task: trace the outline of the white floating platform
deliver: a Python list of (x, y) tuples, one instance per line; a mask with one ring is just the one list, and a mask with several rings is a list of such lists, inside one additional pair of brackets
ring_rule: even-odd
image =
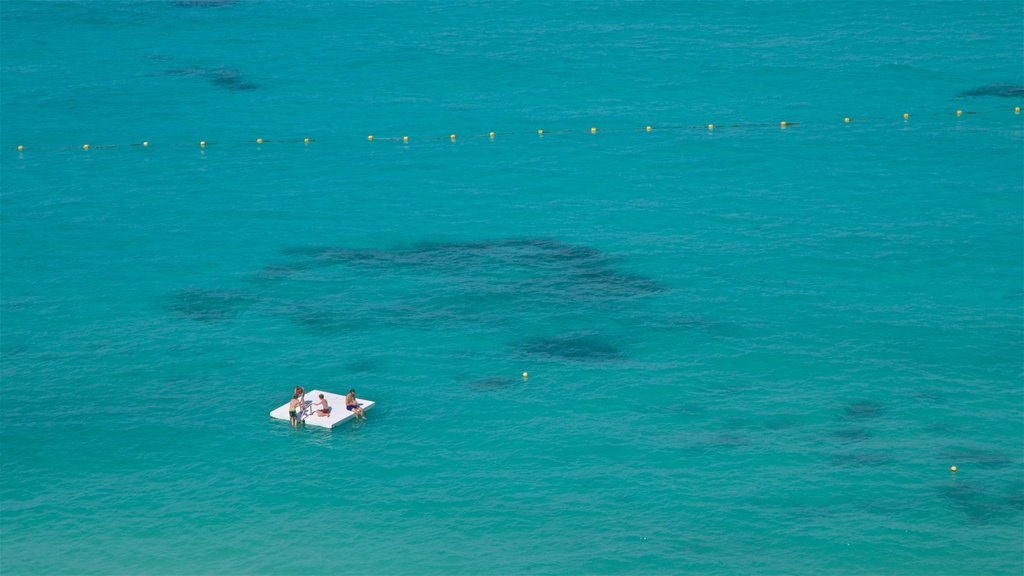
[[(327, 428), (332, 428), (338, 424), (356, 418), (354, 413), (345, 409), (345, 395), (335, 394), (319, 390), (308, 390), (305, 395), (305, 407), (300, 406), (297, 410), (299, 417), (305, 424)], [(271, 417), (282, 420), (290, 421), (289, 410), (290, 401), (270, 412)], [(322, 393), (331, 409), (329, 416), (319, 416), (316, 413), (320, 406), (313, 407), (313, 404), (320, 401), (319, 397)], [(372, 401), (357, 398), (358, 405), (365, 410), (371, 409), (376, 404)]]

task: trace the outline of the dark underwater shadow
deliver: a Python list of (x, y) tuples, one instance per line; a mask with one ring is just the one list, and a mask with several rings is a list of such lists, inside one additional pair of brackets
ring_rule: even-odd
[(177, 7), (188, 8), (200, 8), (223, 7), (230, 6), (236, 4), (237, 0), (177, 0), (172, 4)]
[(991, 96), (1007, 98), (1020, 98), (1024, 97), (1024, 86), (1009, 84), (991, 84), (962, 92), (957, 95), (958, 98), (972, 97)]
[[(390, 327), (430, 330), (460, 330), (469, 325), (476, 330), (502, 330), (527, 316), (534, 317), (544, 313), (589, 316), (598, 323), (628, 314), (631, 299), (662, 293), (667, 287), (650, 278), (616, 269), (616, 260), (594, 248), (540, 238), (527, 238), (466, 242), (421, 243), (392, 249), (355, 249), (316, 245), (283, 248), (279, 261), (267, 265), (249, 277), (249, 288), (260, 295), (260, 312), (291, 321), (308, 334), (329, 339), (360, 330)], [(535, 358), (592, 363), (619, 361), (625, 357), (618, 344), (593, 332), (533, 338), (512, 345), (521, 354)], [(171, 296), (171, 308), (176, 314), (199, 321), (225, 321), (255, 298), (238, 291), (188, 290)], [(714, 322), (691, 318), (680, 321), (683, 327), (716, 332)], [(474, 388), (490, 387), (493, 383), (477, 383)]]
[(343, 333), (352, 329), (351, 324), (338, 314), (334, 313), (331, 309), (306, 305), (302, 305), (297, 307), (289, 316), (296, 325), (304, 329), (307, 333), (317, 336), (331, 336)]
[(844, 406), (841, 411), (841, 415), (844, 419), (855, 420), (871, 419), (881, 416), (884, 410), (882, 404), (874, 401), (859, 401), (850, 403)]
[(874, 437), (874, 433), (869, 430), (862, 428), (844, 428), (830, 432), (830, 436), (839, 440), (847, 442), (859, 442), (868, 440)]
[(620, 360), (624, 358), (623, 354), (612, 342), (593, 334), (571, 334), (559, 336), (536, 338), (525, 341), (516, 346), (520, 354), (541, 358), (557, 360), (567, 360), (579, 362), (607, 362)]
[(219, 88), (234, 91), (256, 90), (259, 86), (243, 77), (242, 73), (234, 69), (226, 68), (185, 67), (166, 70), (159, 75), (169, 76), (196, 77), (204, 79)]
[(1019, 524), (1021, 515), (1024, 511), (1024, 488), (1018, 485), (1013, 487), (1005, 494), (1000, 494), (979, 484), (960, 481), (954, 481), (954, 483), (941, 486), (937, 488), (938, 495), (953, 509), (962, 513), (971, 521), (978, 524), (1007, 523)]
[[(478, 288), (482, 284), (466, 282), (466, 278), (488, 278), (505, 272), (513, 278), (529, 277), (516, 283), (508, 280), (504, 281), (519, 291), (546, 292), (546, 296), (562, 300), (576, 298), (591, 300), (624, 299), (664, 292), (667, 287), (652, 279), (616, 269), (612, 258), (591, 247), (575, 245), (539, 238), (467, 242), (423, 243), (388, 250), (314, 246), (287, 247), (281, 251), (283, 256), (293, 257), (291, 261), (270, 265), (258, 275), (263, 279), (281, 279), (309, 270), (335, 266), (392, 271), (397, 272), (407, 268), (432, 272), (444, 277), (457, 278), (471, 288)], [(513, 273), (520, 269), (524, 274)]]
[(240, 309), (256, 300), (253, 296), (238, 291), (228, 290), (220, 291), (216, 290), (188, 289), (171, 295), (168, 299), (167, 308), (177, 316), (203, 322), (218, 322), (225, 321), (234, 316)]
[(365, 373), (378, 372), (382, 371), (385, 366), (384, 362), (380, 359), (376, 358), (360, 358), (349, 362), (344, 365), (345, 371), (348, 373)]

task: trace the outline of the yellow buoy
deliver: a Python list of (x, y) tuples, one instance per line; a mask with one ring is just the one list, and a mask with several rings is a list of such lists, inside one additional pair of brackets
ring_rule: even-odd
[(403, 136), (403, 140), (404, 142), (408, 142), (409, 141), (409, 137), (407, 136)]
[(649, 125), (645, 127), (645, 130), (648, 132), (652, 131), (652, 126)]
[(149, 146), (149, 142), (147, 141), (143, 141), (142, 145), (143, 147), (147, 147)]
[(20, 152), (21, 151), (24, 149), (24, 146), (22, 145), (18, 145), (17, 148)]
[(261, 144), (263, 143), (263, 139), (261, 138), (257, 138), (256, 141), (256, 143)]
[(787, 126), (787, 122), (785, 121), (781, 121), (780, 123), (780, 127), (785, 128)]
[(544, 129), (540, 129), (536, 132), (540, 135), (542, 135), (544, 131), (542, 130)]
[(962, 110), (957, 110), (956, 113), (957, 116), (961, 116), (963, 114)]
[(714, 124), (708, 124), (707, 128), (709, 129), (707, 130), (713, 130), (714, 128)]
[(904, 113), (903, 116), (904, 120), (909, 119), (909, 115), (908, 113)]
[(310, 138), (306, 137), (307, 138), (304, 138), (303, 142), (308, 144), (310, 142)]
[(1019, 107), (1015, 107), (1014, 112), (1018, 114), (1020, 113), (1021, 109), (1021, 107), (1017, 106)]
[(455, 140), (456, 138), (456, 134), (452, 133), (454, 134), (450, 134), (450, 138), (451, 140)]
[(592, 127), (590, 130), (591, 133), (595, 133), (597, 132), (597, 128), (596, 127)]
[(366, 138), (370, 141), (372, 141), (374, 138), (374, 136), (372, 135), (370, 135)]
[(85, 150), (88, 150), (90, 146), (88, 145), (90, 144), (85, 144), (81, 147)]
[(848, 117), (844, 118), (844, 120), (845, 123), (850, 123), (851, 121), (852, 120)]
[(495, 133), (493, 131), (488, 133), (490, 138), (494, 138), (495, 137)]
[(954, 466), (951, 466), (950, 470), (954, 473), (957, 472), (957, 468), (954, 464)]
[(204, 147), (206, 146), (206, 142), (204, 141), (200, 141), (199, 145), (201, 146), (199, 147)]
[(525, 370), (522, 374), (523, 378), (526, 379), (528, 378), (528, 372), (525, 372)]

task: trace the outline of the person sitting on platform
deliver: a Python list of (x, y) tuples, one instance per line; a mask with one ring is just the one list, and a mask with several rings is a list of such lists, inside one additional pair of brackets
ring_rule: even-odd
[(319, 394), (320, 401), (313, 403), (313, 407), (318, 406), (321, 408), (316, 411), (316, 415), (319, 417), (329, 416), (331, 412), (331, 408), (328, 403), (323, 394)]
[(363, 408), (361, 408), (356, 399), (354, 388), (350, 390), (345, 400), (347, 410), (352, 412), (359, 418), (365, 418), (365, 413)]

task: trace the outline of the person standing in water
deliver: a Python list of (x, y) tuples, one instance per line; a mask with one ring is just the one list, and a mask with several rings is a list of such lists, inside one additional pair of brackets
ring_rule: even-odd
[(298, 426), (299, 420), (297, 410), (300, 404), (300, 396), (297, 392), (293, 397), (289, 404), (289, 413), (290, 421), (293, 426)]
[(301, 386), (297, 385), (294, 390), (294, 394), (300, 398), (300, 406), (303, 412), (306, 408), (305, 393), (305, 389)]
[(351, 389), (345, 399), (346, 405), (346, 410), (354, 413), (359, 418), (365, 418), (365, 414), (364, 409), (360, 407), (356, 399), (355, 393), (354, 389)]

